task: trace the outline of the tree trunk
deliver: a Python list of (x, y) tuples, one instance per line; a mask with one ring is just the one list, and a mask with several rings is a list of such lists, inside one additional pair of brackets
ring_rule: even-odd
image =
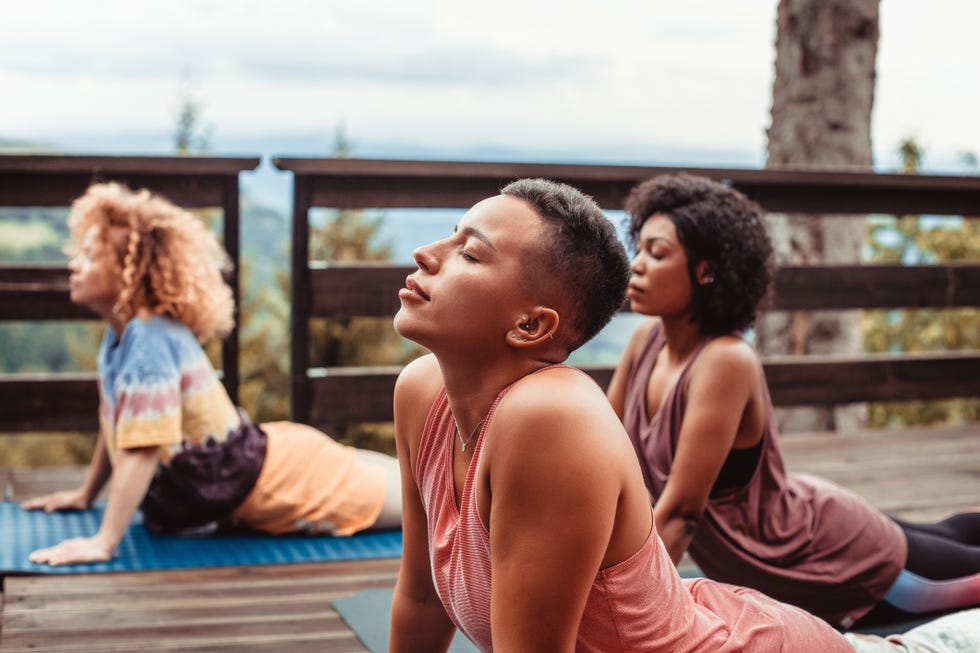
[[(771, 124), (768, 130), (768, 168), (824, 169), (866, 171), (873, 169), (870, 130), (875, 78), (879, 0), (780, 0), (778, 7), (775, 70)], [(777, 264), (858, 263), (866, 231), (865, 221), (859, 216), (769, 215)], [(853, 353), (861, 351), (860, 312), (771, 313), (762, 318), (757, 326), (757, 345), (762, 353)], [(852, 428), (863, 423), (864, 407), (818, 408), (779, 410), (780, 427), (788, 431)]]

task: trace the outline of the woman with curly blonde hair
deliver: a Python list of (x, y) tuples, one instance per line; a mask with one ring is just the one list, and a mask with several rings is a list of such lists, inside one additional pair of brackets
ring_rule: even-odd
[[(213, 233), (191, 213), (146, 190), (130, 191), (118, 183), (95, 184), (73, 204), (69, 220), (70, 231), (77, 238), (91, 237), (90, 247), (109, 257), (120, 278), (119, 292), (112, 310), (113, 316), (125, 325), (142, 310), (180, 322), (187, 326), (202, 343), (216, 335), (224, 337), (234, 325), (234, 302), (231, 290), (224, 280), (223, 273), (231, 268), (231, 262)], [(66, 247), (71, 255), (84, 253), (86, 243), (75, 240)]]
[(31, 554), (31, 561), (56, 565), (109, 560), (139, 507), (146, 526), (158, 532), (172, 532), (216, 522), (237, 523), (269, 533), (308, 530), (348, 535), (363, 529), (400, 526), (400, 487), (397, 460), (384, 454), (342, 446), (313, 428), (287, 422), (254, 425), (231, 403), (200, 343), (228, 333), (234, 324), (234, 298), (222, 275), (231, 262), (213, 233), (191, 213), (148, 191), (132, 191), (117, 183), (94, 184), (73, 203), (70, 218), (70, 293), (73, 303), (90, 307), (108, 325), (98, 354), (100, 433), (92, 463), (82, 487), (26, 501), (24, 508), (50, 511), (88, 508), (112, 475), (106, 509), (100, 529), (94, 536), (70, 539)]

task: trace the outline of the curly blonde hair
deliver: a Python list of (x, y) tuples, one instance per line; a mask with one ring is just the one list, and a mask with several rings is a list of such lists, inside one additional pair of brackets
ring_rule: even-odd
[(71, 239), (66, 249), (71, 253), (79, 249), (79, 245), (93, 229), (98, 247), (97, 256), (106, 256), (121, 276), (121, 288), (112, 312), (125, 325), (141, 310), (173, 319), (186, 325), (202, 343), (215, 335), (224, 337), (234, 326), (234, 300), (232, 291), (222, 274), (231, 269), (230, 259), (213, 232), (191, 213), (146, 190), (133, 191), (118, 182), (92, 184), (72, 205), (68, 222), (71, 232)]

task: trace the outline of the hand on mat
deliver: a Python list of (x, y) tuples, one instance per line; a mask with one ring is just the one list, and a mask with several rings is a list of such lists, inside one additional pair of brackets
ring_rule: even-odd
[(29, 557), (30, 561), (37, 564), (46, 564), (54, 566), (81, 563), (101, 562), (110, 560), (112, 556), (112, 549), (101, 538), (97, 536), (88, 538), (74, 538), (63, 541), (57, 545), (32, 552)]
[(90, 507), (90, 503), (85, 496), (83, 491), (80, 487), (79, 489), (56, 492), (24, 501), (21, 505), (24, 509), (31, 510), (43, 509), (46, 512), (51, 512), (67, 510), (84, 510)]

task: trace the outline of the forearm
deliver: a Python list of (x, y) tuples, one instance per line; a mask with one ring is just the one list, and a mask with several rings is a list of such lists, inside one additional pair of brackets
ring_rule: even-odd
[(158, 464), (158, 447), (144, 447), (135, 449), (123, 450), (118, 453), (113, 472), (113, 478), (109, 491), (108, 501), (102, 523), (96, 537), (104, 542), (111, 552), (115, 550), (128, 527), (137, 509), (145, 496)]
[(692, 518), (687, 518), (677, 514), (663, 514), (655, 510), (654, 514), (658, 533), (672, 562), (676, 565), (690, 545), (696, 532), (699, 520)]
[(91, 504), (99, 494), (112, 473), (112, 466), (110, 462), (103, 434), (100, 432), (97, 441), (96, 447), (82, 487), (83, 496), (87, 504)]
[(443, 653), (449, 649), (455, 629), (445, 612), (441, 603), (419, 602), (399, 592), (397, 586), (392, 605), (392, 615), (389, 648), (389, 653)]

